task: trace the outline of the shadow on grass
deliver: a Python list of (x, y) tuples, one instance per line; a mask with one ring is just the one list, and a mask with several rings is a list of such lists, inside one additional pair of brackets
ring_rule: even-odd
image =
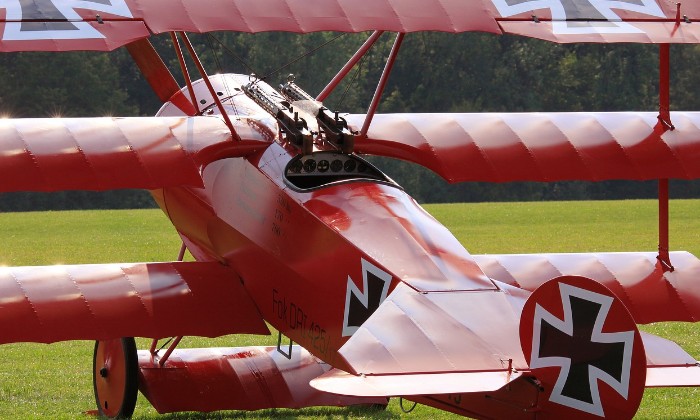
[(138, 416), (137, 419), (186, 420), (201, 420), (250, 419), (297, 419), (304, 418), (327, 419), (345, 419), (362, 418), (383, 419), (397, 419), (401, 417), (399, 414), (385, 410), (362, 407), (345, 407), (343, 408), (315, 407), (300, 410), (286, 409), (272, 409), (253, 411), (225, 411), (206, 413), (201, 413), (193, 412), (146, 416)]

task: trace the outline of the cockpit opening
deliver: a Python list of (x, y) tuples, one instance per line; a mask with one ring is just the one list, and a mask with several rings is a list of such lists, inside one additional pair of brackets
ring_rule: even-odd
[(298, 155), (290, 161), (285, 169), (285, 183), (298, 190), (312, 190), (344, 182), (362, 181), (379, 182), (397, 186), (392, 180), (365, 160), (354, 154), (345, 154), (338, 152), (330, 152), (324, 151), (313, 153), (309, 155)]

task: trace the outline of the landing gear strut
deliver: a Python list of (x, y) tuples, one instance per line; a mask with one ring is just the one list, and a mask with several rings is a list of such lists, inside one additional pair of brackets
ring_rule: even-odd
[(104, 341), (97, 341), (94, 348), (93, 363), (93, 381), (94, 393), (99, 415), (113, 419), (131, 417), (134, 411), (138, 392), (138, 359), (135, 340), (131, 337)]

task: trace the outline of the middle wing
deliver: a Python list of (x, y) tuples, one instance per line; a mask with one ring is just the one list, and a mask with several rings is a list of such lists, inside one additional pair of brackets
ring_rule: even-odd
[(155, 338), (189, 335), (213, 337), (235, 333), (270, 334), (258, 310), (233, 270), (214, 262), (177, 262), (171, 263), (74, 265), (35, 267), (0, 267), (0, 343), (23, 342), (47, 343), (70, 340), (103, 340), (131, 336)]
[(625, 305), (637, 323), (646, 323), (666, 321), (680, 321), (697, 322), (700, 317), (700, 259), (687, 252), (670, 252), (670, 260), (674, 267), (674, 272), (662, 272), (656, 257), (657, 253), (649, 252), (612, 252), (607, 253), (518, 254), (506, 255), (473, 255), (474, 259), (487, 276), (493, 279), (531, 291), (553, 278), (565, 275), (574, 275), (588, 277), (603, 284), (616, 294)]
[(192, 117), (184, 118), (162, 117), (127, 118), (52, 118), (0, 119), (0, 192), (21, 191), (35, 191), (132, 189), (154, 189), (179, 185), (202, 186), (200, 168), (218, 157), (239, 156), (267, 146), (270, 140), (245, 119), (237, 120), (234, 127), (244, 141), (232, 141), (230, 130), (222, 120), (216, 117)]
[[(509, 113), (449, 114), (387, 114), (375, 116), (366, 139), (357, 139), (355, 150), (360, 153), (398, 158), (425, 166), (451, 182), (474, 181), (496, 182), (585, 180), (594, 181), (618, 179), (635, 180), (662, 179), (700, 179), (700, 112), (675, 112), (670, 115), (676, 129), (664, 132), (658, 128), (657, 113), (647, 112), (586, 113)], [(364, 115), (349, 115), (346, 120), (355, 129), (362, 126)]]

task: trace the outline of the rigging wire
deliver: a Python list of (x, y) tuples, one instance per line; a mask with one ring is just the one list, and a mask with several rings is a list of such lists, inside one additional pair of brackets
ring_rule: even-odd
[[(207, 44), (213, 55), (216, 67), (219, 74), (224, 74), (223, 66), (212, 41), (215, 40), (219, 42), (219, 45), (223, 45), (219, 40), (210, 33), (207, 33), (206, 40), (207, 38)], [(233, 96), (230, 88), (226, 82), (225, 77), (223, 80), (224, 87), (226, 91), (226, 97), (230, 97)], [(231, 105), (236, 116), (240, 116), (238, 109), (233, 101), (228, 101)], [(244, 67), (247, 64), (243, 63)]]
[(254, 69), (242, 58), (234, 52), (231, 48), (226, 45), (218, 38), (210, 33), (206, 33), (210, 41), (212, 40), (217, 42), (222, 48), (222, 49), (237, 61), (244, 67), (247, 69), (248, 73), (255, 73)]
[(223, 73), (223, 69), (218, 55), (214, 47), (212, 42), (212, 38), (213, 36), (211, 34), (207, 33), (207, 44), (212, 53), (217, 69), (219, 73)]
[(350, 90), (356, 83), (361, 73), (363, 65), (367, 56), (366, 55), (361, 58), (358, 64), (356, 69), (350, 81), (344, 91), (341, 97), (338, 102), (336, 109), (339, 109), (343, 104), (346, 97)]
[[(212, 51), (219, 72), (223, 73), (223, 67), (217, 54), (213, 41), (215, 41), (224, 52), (233, 58), (247, 70), (251, 74), (257, 74), (251, 65), (228, 46), (219, 38), (211, 33), (207, 33), (207, 39), (209, 47)], [(269, 72), (263, 76), (258, 76), (256, 80), (268, 80), (272, 75), (277, 74), (296, 63), (314, 54), (319, 50), (335, 42), (346, 35), (348, 33), (341, 33), (336, 36), (312, 49), (309, 50), (274, 70)], [(365, 55), (360, 61), (351, 79), (343, 93), (339, 101), (338, 106), (343, 104), (350, 90), (357, 83), (367, 57)]]
[[(319, 50), (331, 44), (347, 34), (348, 33), (340, 33), (340, 34), (314, 48), (309, 50), (278, 68), (265, 74), (266, 75), (257, 78), (260, 80), (266, 80), (275, 74), (279, 73), (290, 66), (315, 53)], [(207, 33), (207, 37), (210, 42), (210, 48), (214, 51), (211, 41), (216, 41), (221, 46), (223, 50), (237, 61), (252, 74), (258, 74), (246, 61), (234, 52), (231, 48), (226, 45), (217, 37), (210, 33)], [(220, 65), (217, 57), (217, 65)]]
[[(340, 34), (301, 55), (278, 68), (266, 74), (266, 75), (258, 78), (261, 80), (265, 80), (275, 74), (280, 72), (285, 69), (303, 59), (315, 53), (319, 50), (336, 41), (348, 33), (340, 33)], [(210, 41), (216, 41), (223, 50), (241, 64), (250, 73), (257, 74), (253, 68), (241, 57), (237, 54), (220, 39), (211, 33), (207, 33), (207, 37), (209, 42), (210, 48), (214, 51), (213, 45)], [(215, 58), (217, 61), (217, 65), (221, 66), (219, 61), (215, 54)], [(220, 67), (219, 71), (223, 71)]]
[(169, 339), (165, 341), (165, 342), (156, 352), (156, 353), (161, 351), (162, 350), (171, 343), (174, 339), (174, 337), (170, 337)]
[(348, 33), (341, 33), (333, 38), (327, 41), (315, 48), (310, 50), (277, 69), (270, 72), (264, 76), (259, 78), (264, 81), (274, 74), (278, 73), (301, 60), (313, 54), (319, 50), (334, 42), (347, 34)]

